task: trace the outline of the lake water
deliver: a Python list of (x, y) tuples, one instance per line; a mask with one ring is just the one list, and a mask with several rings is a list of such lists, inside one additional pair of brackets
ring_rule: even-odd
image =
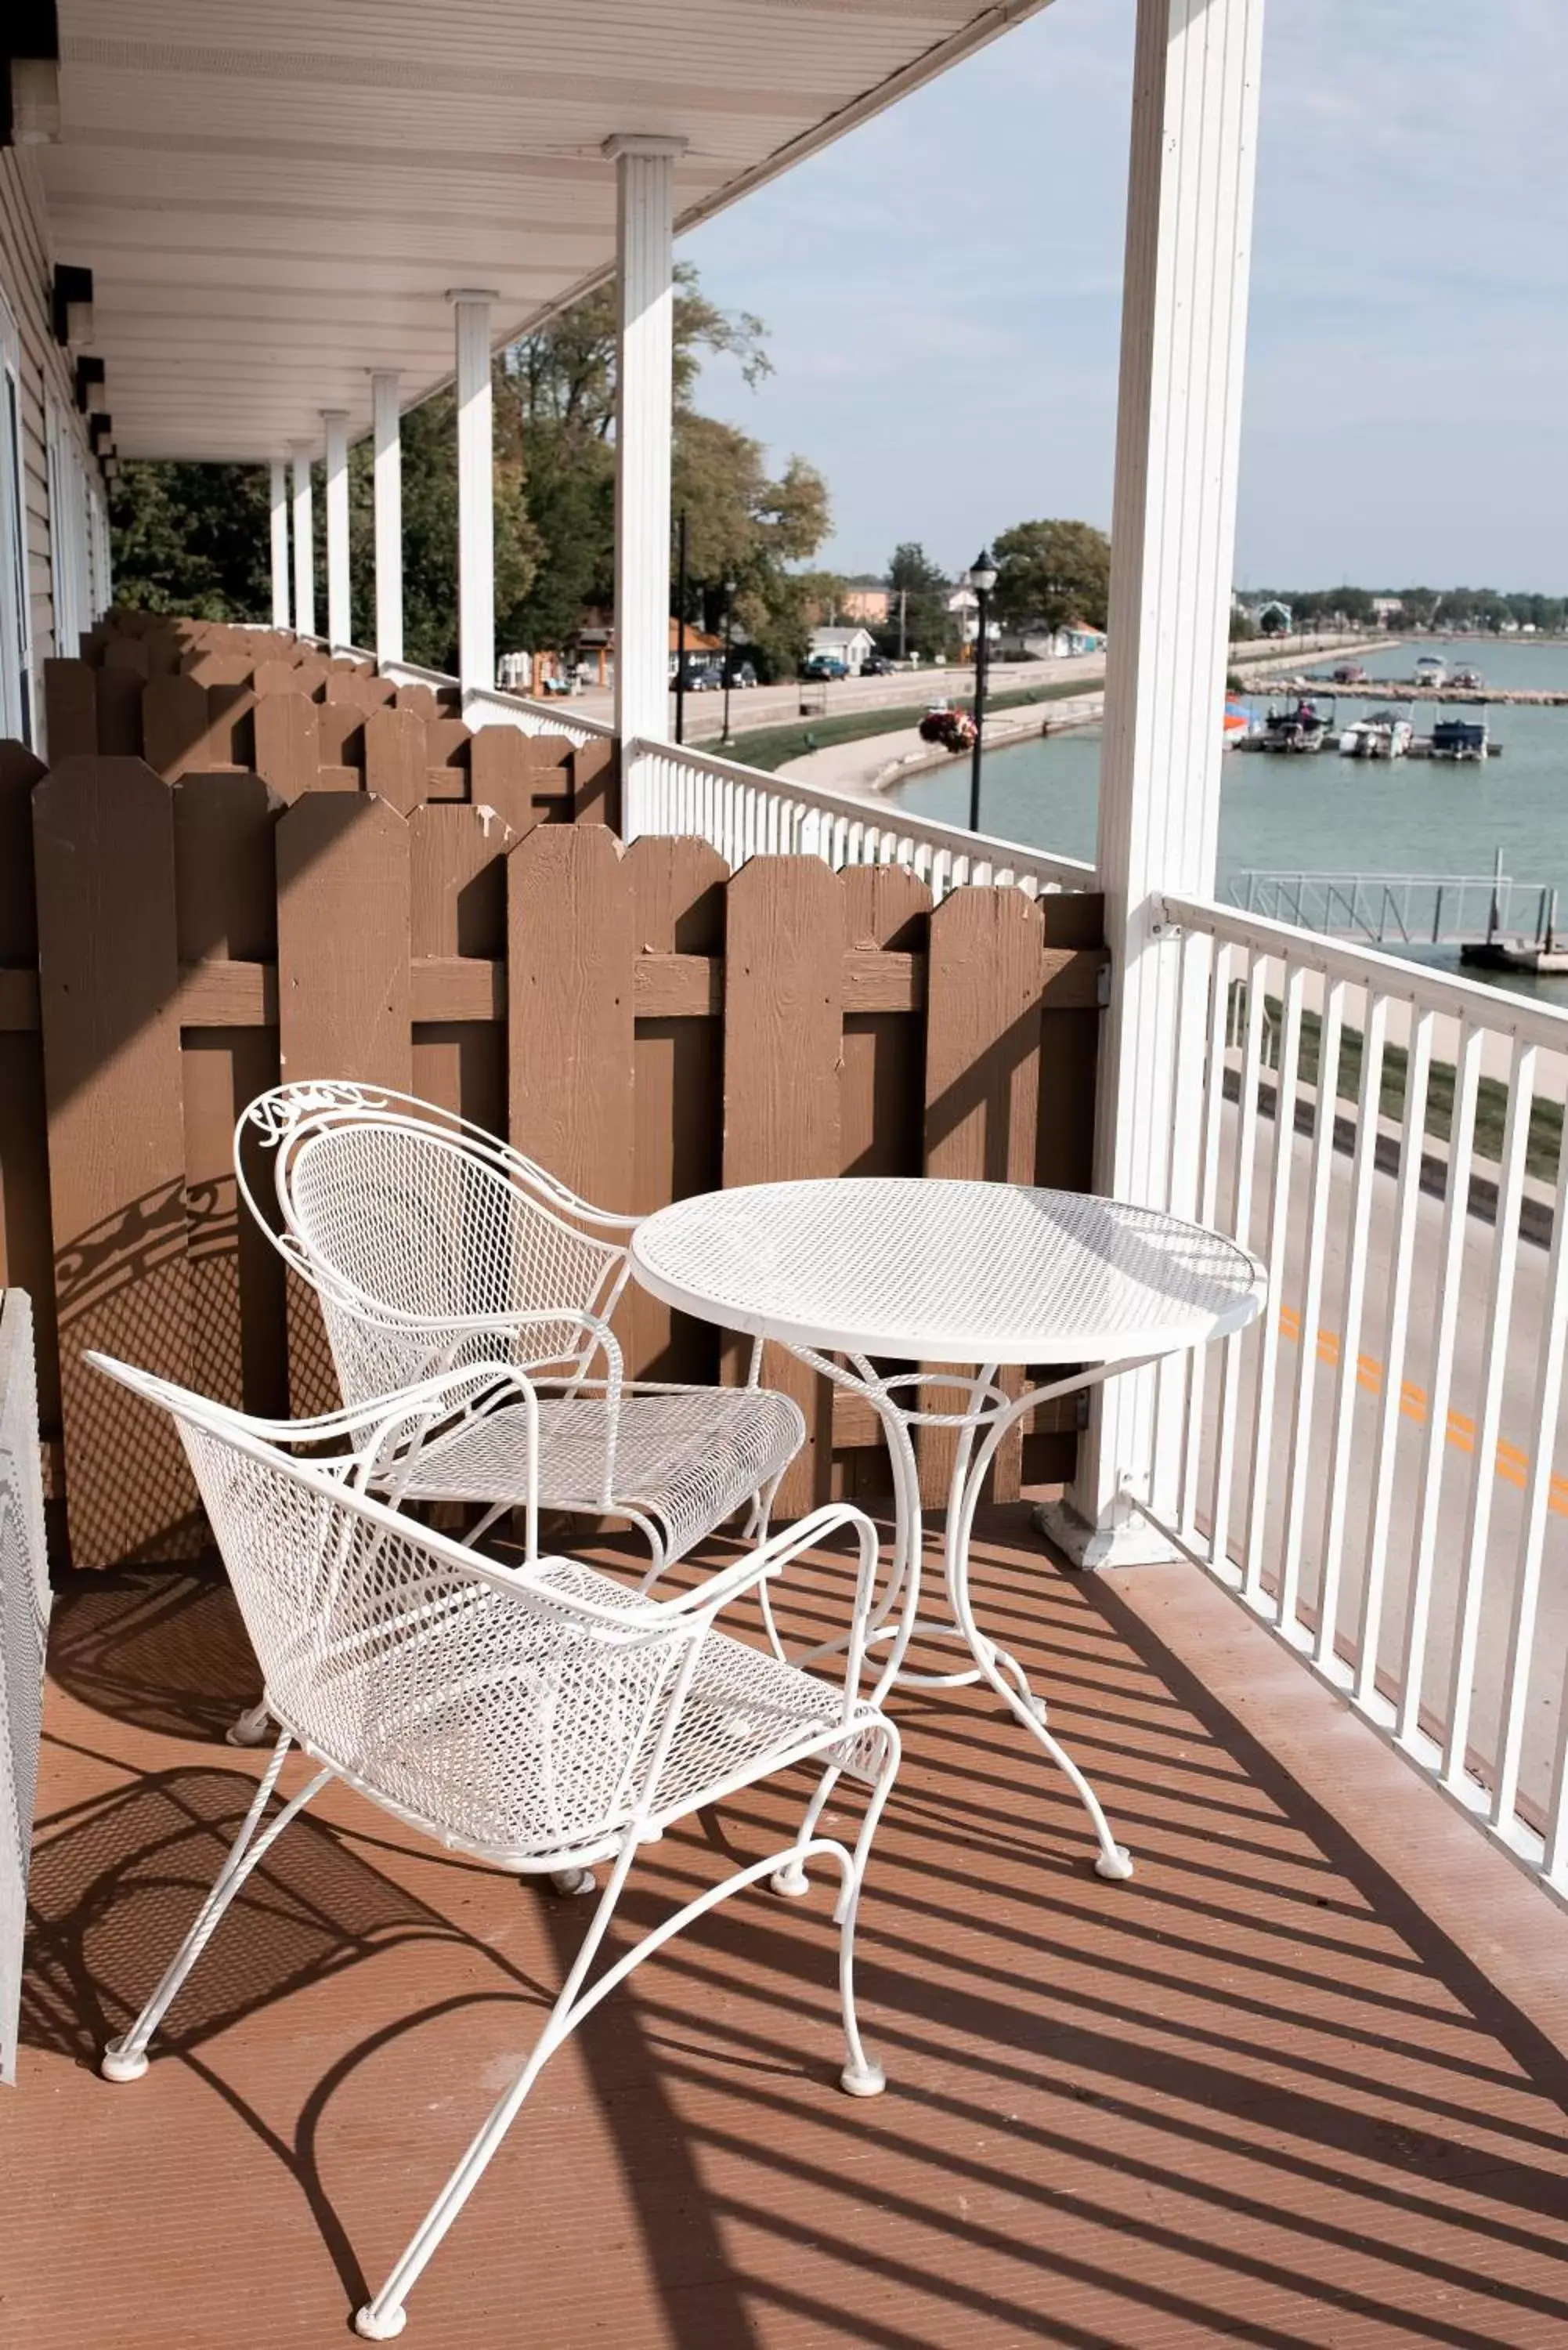
[[(1309, 761), (1232, 753), (1224, 760), (1220, 845), (1220, 895), (1246, 870), (1480, 875), (1490, 872), (1497, 851), (1515, 879), (1561, 884), (1568, 918), (1568, 710), (1504, 705), (1489, 713), (1492, 741), (1503, 744), (1502, 756), (1477, 764), (1352, 761), (1327, 751)], [(1094, 858), (1100, 739), (1098, 728), (1032, 741), (986, 756), (981, 819), (984, 829), (1061, 854)], [(1423, 642), (1361, 657), (1370, 678), (1408, 676), (1421, 650), (1475, 666), (1497, 687), (1568, 691), (1568, 645), (1521, 640)], [(966, 762), (909, 780), (895, 795), (912, 813), (966, 824), (970, 767)], [(1568, 980), (1509, 980), (1509, 985), (1568, 1003)], [(1340, 693), (1334, 706), (1343, 725), (1376, 702)], [(1410, 709), (1418, 733), (1430, 731), (1433, 704)], [(1422, 960), (1457, 968), (1457, 953), (1428, 950)], [(1248, 707), (1262, 712), (1269, 696), (1263, 691), (1243, 697)]]

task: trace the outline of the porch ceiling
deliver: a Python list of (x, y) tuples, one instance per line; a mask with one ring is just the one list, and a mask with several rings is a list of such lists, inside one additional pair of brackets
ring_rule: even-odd
[(1046, 4), (1040, 0), (148, 0), (129, 15), (119, 0), (60, 0), (62, 141), (40, 153), (56, 259), (95, 273), (95, 350), (108, 361), (110, 409), (122, 454), (257, 460), (318, 432), (322, 407), (347, 408), (356, 435), (369, 428), (369, 369), (399, 368), (411, 406), (452, 373), (452, 324), (445, 292), (462, 284), (495, 288), (497, 339), (508, 339), (607, 274), (614, 259), (614, 170), (599, 151), (612, 132), (675, 134), (689, 141), (675, 178), (680, 226), (689, 228)]

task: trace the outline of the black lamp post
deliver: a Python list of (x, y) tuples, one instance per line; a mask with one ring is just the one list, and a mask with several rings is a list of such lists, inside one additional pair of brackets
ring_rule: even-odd
[(967, 583), (974, 588), (977, 599), (977, 632), (975, 649), (974, 714), (975, 734), (972, 748), (970, 806), (970, 827), (972, 833), (980, 830), (980, 817), (984, 699), (988, 650), (989, 599), (997, 579), (997, 569), (989, 549), (983, 547), (967, 574)]
[(686, 609), (688, 591), (688, 516), (684, 505), (680, 512), (678, 528), (677, 640), (677, 657), (675, 679), (675, 742), (683, 745), (686, 679)]
[(723, 632), (723, 688), (722, 742), (727, 746), (731, 740), (730, 711), (732, 669), (732, 609), (735, 583), (732, 577), (726, 577), (723, 586), (725, 599)]

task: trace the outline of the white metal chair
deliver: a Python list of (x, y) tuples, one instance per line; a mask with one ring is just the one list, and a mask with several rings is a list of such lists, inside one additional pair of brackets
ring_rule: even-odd
[[(626, 1242), (638, 1221), (595, 1208), (494, 1136), (424, 1101), (347, 1082), (281, 1085), (251, 1102), (235, 1128), (235, 1166), (240, 1192), (275, 1248), (318, 1295), (345, 1405), (372, 1401), (470, 1362), (506, 1360), (528, 1368), (537, 1386), (540, 1501), (549, 1510), (628, 1520), (649, 1544), (648, 1584), (734, 1513), (749, 1504), (748, 1537), (763, 1534), (778, 1480), (805, 1439), (805, 1419), (794, 1401), (756, 1385), (731, 1388), (627, 1380), (610, 1318), (628, 1276)], [(493, 1518), (521, 1503), (522, 1455), (517, 1421), (495, 1416), (427, 1450), (407, 1498), (485, 1504)], [(250, 1189), (246, 1161), (256, 1143), (271, 1149), (280, 1226), (263, 1213)]]
[[(355, 2317), (360, 2335), (384, 2341), (402, 2331), (406, 2297), (492, 2159), (548, 2057), (641, 1960), (730, 1895), (770, 1877), (782, 1892), (800, 1890), (805, 1863), (820, 1856), (838, 1868), (839, 1982), (846, 2054), (839, 2080), (851, 2095), (876, 2095), (886, 2083), (859, 2037), (853, 1994), (853, 1929), (870, 1844), (898, 1763), (898, 1731), (858, 1691), (864, 1645), (857, 1633), (843, 1685), (829, 1684), (716, 1631), (717, 1615), (832, 1529), (851, 1525), (859, 1540), (857, 1627), (866, 1621), (877, 1562), (873, 1525), (848, 1504), (826, 1507), (679, 1597), (658, 1601), (569, 1559), (535, 1557), (521, 1570), (502, 1565), (421, 1524), (365, 1490), (372, 1480), (394, 1488), (431, 1430), (514, 1407), (533, 1417), (530, 1382), (511, 1367), (471, 1367), (399, 1401), (354, 1450), (322, 1461), (289, 1458), (262, 1423), (96, 1354), (97, 1367), (174, 1415), (265, 1679), (265, 1701), (282, 1731), (244, 1825), (204, 1906), (138, 2019), (100, 2059), (106, 2078), (129, 2083), (147, 2072), (149, 2041), (234, 1898), (286, 1825), (336, 1776), (441, 1844), (522, 1875), (612, 1866), (578, 1953), (524, 2067), (480, 2128), (378, 2294)], [(590, 1981), (593, 1967), (638, 1849), (691, 1813), (798, 1762), (821, 1765), (821, 1783), (794, 1839), (689, 1901)], [(855, 1849), (815, 1832), (827, 1790), (844, 1777), (868, 1790)], [(292, 1744), (320, 1766), (262, 1827)]]

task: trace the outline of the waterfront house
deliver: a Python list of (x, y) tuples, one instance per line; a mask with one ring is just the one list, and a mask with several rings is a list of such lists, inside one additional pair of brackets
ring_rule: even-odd
[(858, 674), (876, 650), (874, 637), (867, 627), (858, 623), (850, 625), (821, 626), (811, 629), (808, 658), (842, 661), (851, 677)]
[[(1092, 1761), (1137, 1848), (1130, 1882), (1095, 1873), (1075, 1803), (976, 1685), (902, 1708), (907, 1762), (867, 1891), (862, 1990), (890, 2080), (878, 2102), (841, 2097), (819, 2055), (836, 2010), (822, 1962), (828, 1903), (760, 1893), (664, 1949), (576, 2039), (412, 2297), (412, 2340), (654, 2350), (915, 2345), (1551, 2343), (1568, 2329), (1562, 1902), (1568, 1890), (1561, 1414), (1568, 1286), (1558, 1011), (1371, 951), (1351, 933), (1270, 920), (1217, 895), (1220, 771), (1261, 75), (1260, 0), (1137, 0), (1104, 743), (1093, 861), (734, 763), (670, 740), (671, 307), (675, 239), (1011, 31), (1028, 5), (802, 7), (388, 6), (67, 0), (15, 12), (0, 166), (0, 1568), (16, 1600), (48, 1508), (56, 1579), (16, 2089), (5, 2088), (5, 2318), (16, 2343), (203, 2350), (244, 2330), (284, 2350), (328, 2341), (393, 2255), (581, 1948), (583, 1903), (533, 1893), (332, 1795), (265, 1852), (139, 2082), (96, 2069), (191, 1923), (263, 1767), (223, 1738), (255, 1677), (180, 1455), (80, 1360), (95, 1342), (259, 1407), (331, 1401), (320, 1344), (234, 1194), (234, 1111), (281, 1070), (423, 1092), (500, 1131), (627, 1212), (731, 1180), (888, 1171), (1101, 1193), (1174, 1214), (1243, 1238), (1268, 1271), (1268, 1314), (1214, 1351), (1052, 1400), (998, 1460), (976, 1556), (1009, 1656), (1049, 1680), (1049, 1725)], [(494, 688), (490, 355), (581, 290), (614, 281), (619, 324), (614, 720)], [(181, 631), (114, 618), (104, 490), (122, 455), (265, 467), (273, 601), (254, 629)], [(400, 417), (446, 381), (457, 388), (459, 673), (435, 676), (403, 659)], [(647, 1923), (776, 1826), (787, 1799), (748, 1792), (649, 1846)], [(783, 1517), (834, 1489), (883, 1504), (875, 1430), (802, 1375), (808, 1430)], [(352, 642), (348, 446), (373, 443), (372, 644)], [(686, 1361), (693, 1333), (644, 1295), (628, 1308), (632, 1367)], [(814, 1645), (846, 1571), (824, 1555), (790, 1596), (785, 1631)], [(4, 1781), (0, 1936), (16, 1954), (23, 1854)], [(325, 461), (326, 601), (317, 608), (313, 463)], [(950, 1446), (924, 1427), (905, 1498)], [(39, 1384), (20, 1338), (33, 1293)]]

